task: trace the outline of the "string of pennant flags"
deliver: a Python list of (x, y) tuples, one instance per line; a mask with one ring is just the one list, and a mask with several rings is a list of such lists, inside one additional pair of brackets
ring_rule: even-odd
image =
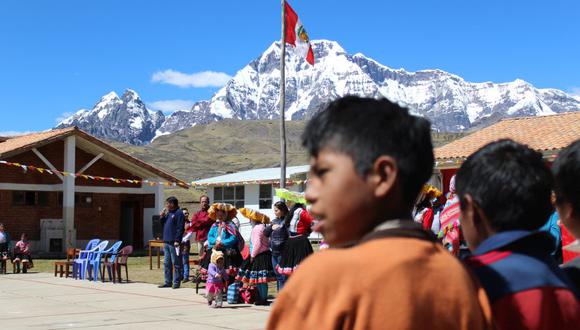
[[(22, 169), (24, 173), (36, 173), (52, 175), (60, 175), (69, 177), (82, 178), (88, 180), (112, 182), (118, 184), (126, 183), (135, 184), (142, 184), (152, 186), (156, 186), (160, 185), (170, 187), (175, 187), (179, 185), (175, 182), (163, 181), (127, 179), (119, 178), (98, 176), (47, 169), (31, 165), (27, 165), (19, 163), (0, 160), (0, 165), (3, 165)], [(279, 180), (253, 180), (251, 181), (246, 181), (231, 183), (224, 183), (223, 186), (230, 186), (250, 184), (279, 184)], [(185, 184), (189, 187), (193, 187), (200, 186), (204, 187), (216, 185), (215, 183), (201, 183), (197, 184), (193, 182)], [(301, 184), (307, 182), (307, 180), (287, 180), (287, 185)]]
[[(82, 178), (88, 180), (112, 182), (118, 184), (142, 184), (152, 186), (156, 186), (160, 185), (168, 187), (177, 187), (179, 183), (167, 181), (143, 180), (128, 179), (109, 177), (98, 176), (54, 170), (19, 163), (0, 160), (0, 165), (15, 167), (22, 169), (24, 173), (37, 172), (35, 173), (54, 175), (60, 175), (69, 177)], [(191, 187), (227, 186), (232, 186), (252, 184), (266, 184), (279, 185), (280, 180), (248, 180), (250, 181), (245, 181), (222, 183), (219, 184), (210, 182), (206, 183), (194, 183), (196, 182), (185, 183), (186, 186)], [(458, 158), (442, 161), (437, 161), (435, 165), (437, 166), (444, 165), (459, 165), (466, 159), (462, 158)], [(289, 179), (285, 182), (288, 186), (304, 184), (308, 181), (307, 179), (301, 180)], [(555, 159), (557, 155), (546, 155), (544, 159), (551, 161)]]

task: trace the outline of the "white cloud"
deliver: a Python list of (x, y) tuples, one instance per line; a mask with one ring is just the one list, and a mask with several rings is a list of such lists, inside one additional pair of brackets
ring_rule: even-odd
[(220, 87), (226, 84), (232, 77), (227, 74), (222, 72), (206, 71), (188, 74), (170, 69), (163, 71), (158, 71), (153, 74), (151, 80), (151, 82), (168, 84), (184, 88), (191, 87), (197, 88), (202, 87)]
[(569, 89), (570, 94), (577, 96), (580, 96), (580, 87), (574, 86), (570, 88)]
[(31, 133), (30, 131), (0, 131), (0, 136), (4, 137), (8, 137), (15, 136), (23, 135)]
[(152, 110), (159, 110), (165, 113), (171, 113), (175, 111), (182, 110), (190, 110), (195, 102), (189, 100), (175, 99), (173, 100), (163, 100), (147, 103), (147, 106)]

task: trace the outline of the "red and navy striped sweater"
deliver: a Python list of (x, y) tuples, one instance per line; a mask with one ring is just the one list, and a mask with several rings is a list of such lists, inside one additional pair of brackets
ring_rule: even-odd
[(487, 294), (492, 305), (494, 320), (498, 329), (580, 329), (580, 304), (578, 300), (578, 291), (553, 260), (550, 255), (551, 239), (543, 232), (517, 231), (505, 231), (492, 236), (485, 240), (474, 252), (473, 256), (468, 258), (466, 262), (478, 277)]

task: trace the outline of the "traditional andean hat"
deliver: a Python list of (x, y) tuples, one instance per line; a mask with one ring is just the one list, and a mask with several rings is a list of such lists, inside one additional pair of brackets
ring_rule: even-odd
[(237, 211), (235, 207), (232, 205), (228, 203), (216, 203), (212, 204), (208, 211), (208, 217), (213, 220), (217, 220), (217, 212), (218, 210), (225, 211), (227, 214), (227, 218), (228, 220), (232, 220), (237, 215)]
[(240, 208), (239, 210), (242, 215), (252, 221), (259, 222), (266, 224), (270, 223), (270, 218), (266, 215), (255, 210), (247, 208)]

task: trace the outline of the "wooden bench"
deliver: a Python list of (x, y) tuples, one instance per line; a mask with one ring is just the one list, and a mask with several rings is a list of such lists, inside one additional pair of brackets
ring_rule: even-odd
[(74, 259), (78, 257), (80, 250), (81, 249), (69, 248), (68, 247), (67, 252), (66, 261), (56, 261), (54, 265), (54, 275), (56, 278), (59, 273), (61, 278), (62, 277), (64, 272), (66, 278), (68, 278), (71, 273), (70, 266), (71, 268), (74, 262)]

